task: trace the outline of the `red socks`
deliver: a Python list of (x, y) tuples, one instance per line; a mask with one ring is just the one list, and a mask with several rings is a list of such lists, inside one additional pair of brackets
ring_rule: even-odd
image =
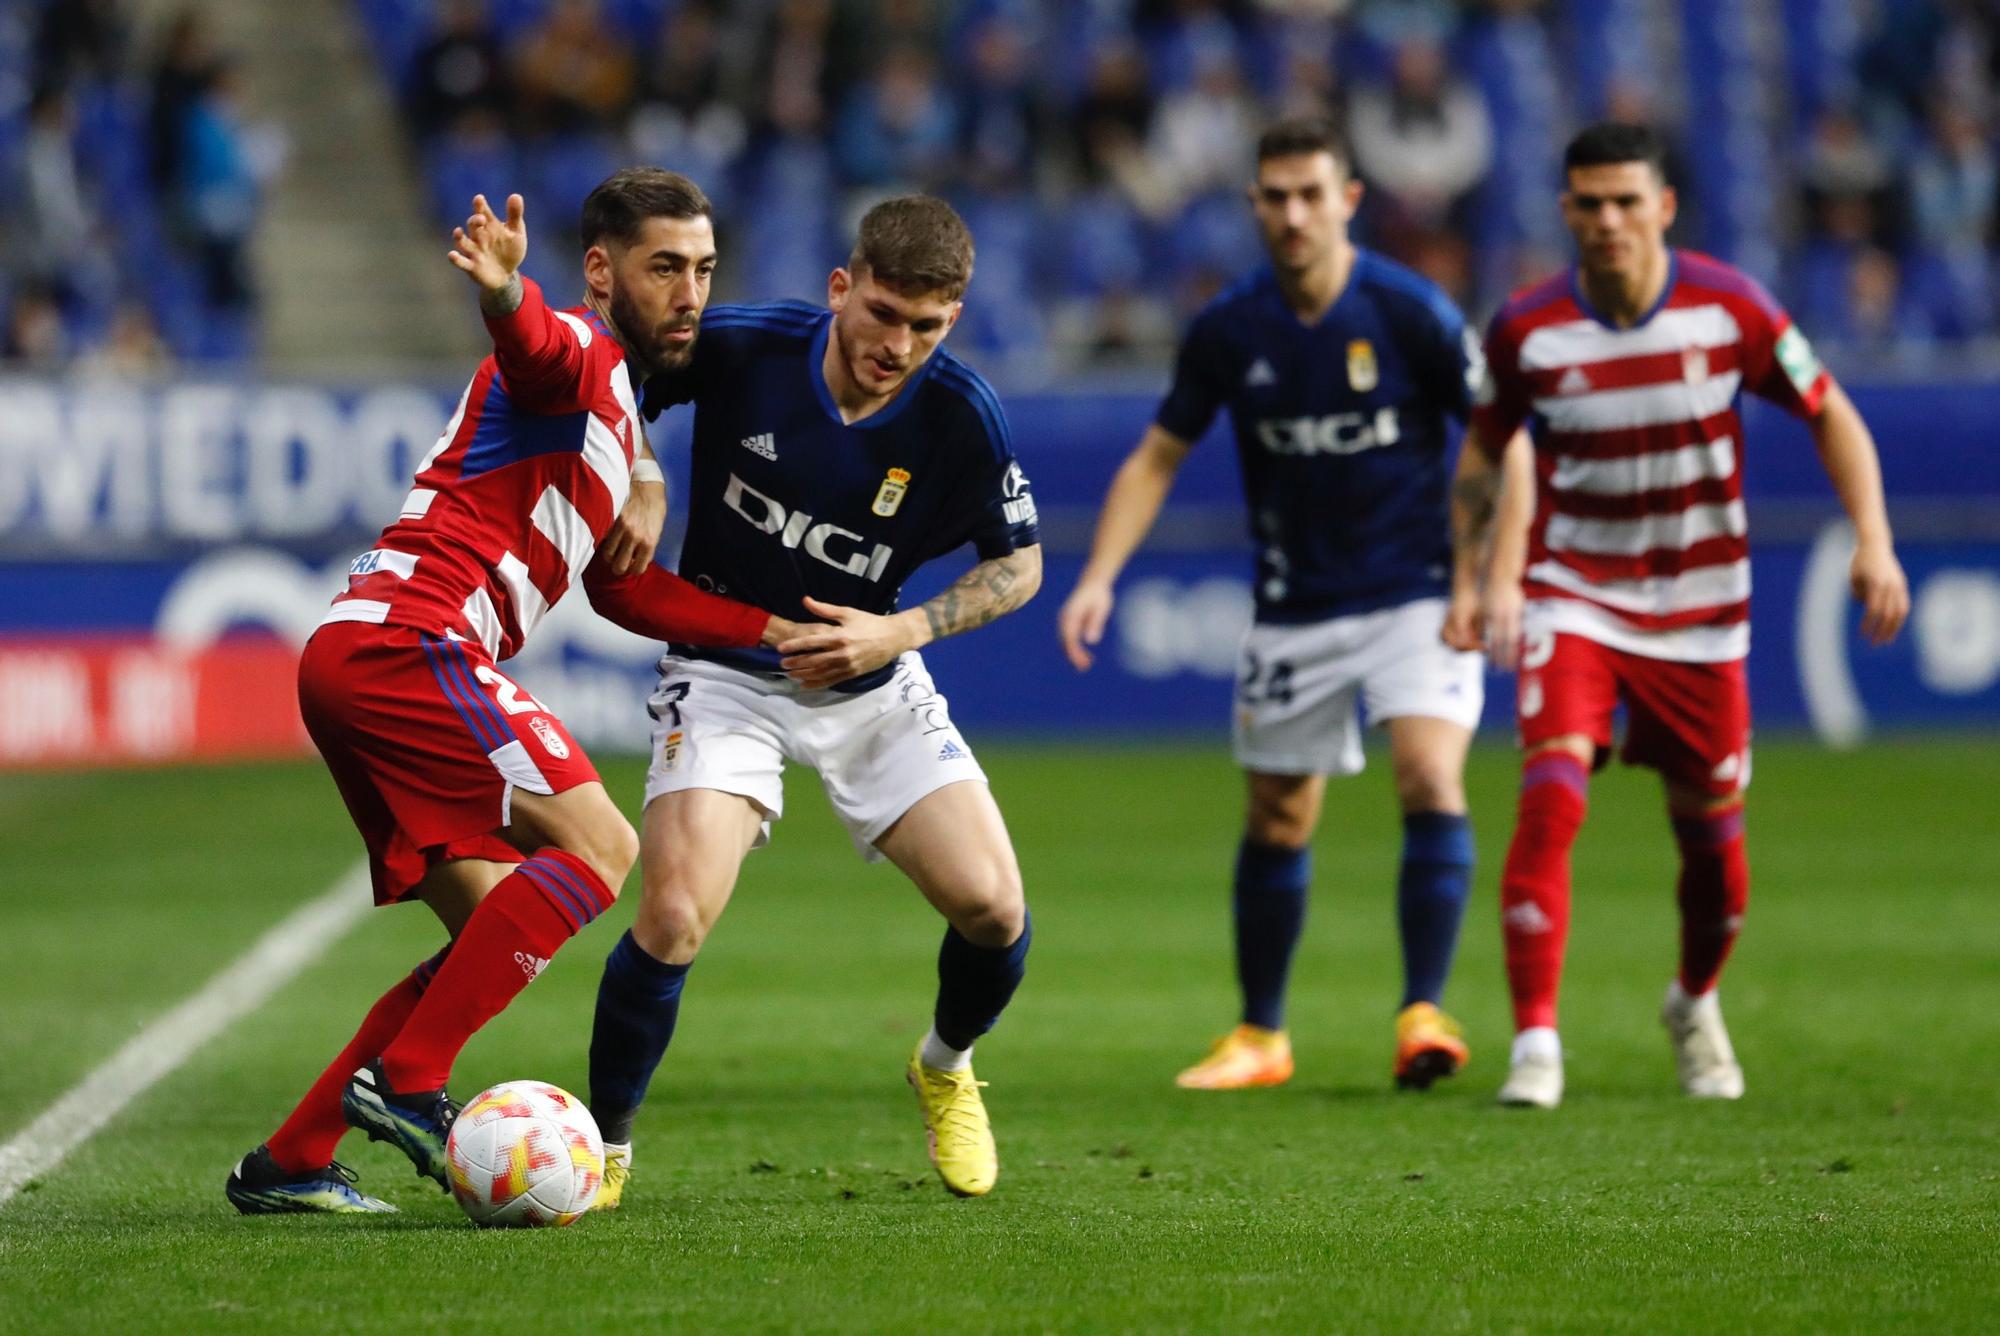
[(1698, 818), (1674, 818), (1673, 827), (1683, 862), (1676, 892), (1681, 914), (1680, 984), (1689, 997), (1700, 996), (1713, 988), (1738, 934), (1748, 898), (1749, 873), (1745, 848), (1743, 806), (1739, 805)]
[(267, 1144), (275, 1163), (290, 1174), (328, 1166), (346, 1128), (341, 1109), (342, 1092), (356, 1069), (377, 1055), (399, 1033), (451, 948), (449, 944), (378, 998), (352, 1039), (331, 1062)]
[(1566, 752), (1552, 751), (1528, 759), (1524, 766), (1517, 821), (1504, 867), (1501, 894), (1506, 963), (1517, 1029), (1556, 1026), (1556, 1003), (1570, 914), (1570, 852), (1585, 815), (1588, 772), (1583, 762)]
[(538, 975), (561, 945), (610, 905), (615, 895), (585, 861), (558, 849), (544, 848), (522, 863), (491, 890), (474, 911), (435, 978), (401, 1030), (380, 1054), (388, 1084), (399, 1093), (427, 1091), (445, 1086), (456, 1057), (472, 1035), (503, 1008)]

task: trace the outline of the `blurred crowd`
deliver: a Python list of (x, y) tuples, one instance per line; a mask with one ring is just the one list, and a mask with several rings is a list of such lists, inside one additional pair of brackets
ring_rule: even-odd
[(238, 67), (214, 46), (200, 10), (184, 12), (144, 46), (136, 42), (121, 0), (0, 1), (0, 317), (0, 360), (33, 368), (80, 367), (135, 374), (157, 372), (176, 359), (236, 361), (252, 353), (257, 293), (249, 249), (274, 152), (271, 137), (244, 122)]
[[(407, 115), (413, 163), (441, 224), (461, 216), (472, 193), (522, 190), (539, 225), (530, 268), (570, 290), (575, 253), (560, 243), (591, 185), (628, 160), (669, 164), (699, 179), (718, 202), (728, 295), (818, 297), (859, 212), (883, 195), (916, 188), (946, 193), (968, 216), (981, 249), (973, 299), (956, 339), (1004, 374), (1156, 361), (1190, 310), (1261, 255), (1242, 197), (1256, 134), (1275, 115), (1325, 111), (1345, 122), (1367, 191), (1358, 238), (1428, 273), (1477, 315), (1566, 257), (1553, 197), (1560, 146), (1577, 124), (1604, 116), (1653, 119), (1671, 135), (1684, 216), (1674, 238), (1764, 273), (1817, 339), (1925, 368), (2000, 336), (2000, 179), (1996, 178), (1995, 89), (2000, 87), (2000, 0), (1071, 0), (352, 0)], [(0, 31), (0, 129), (8, 356), (58, 343), (74, 354), (163, 329), (182, 356), (229, 355), (245, 346), (256, 286), (243, 257), (269, 167), (236, 108), (230, 72), (191, 15), (146, 53), (124, 39), (120, 0), (0, 0), (0, 18), (26, 30), (27, 80), (11, 88)], [(174, 259), (166, 277), (133, 249), (154, 244)]]

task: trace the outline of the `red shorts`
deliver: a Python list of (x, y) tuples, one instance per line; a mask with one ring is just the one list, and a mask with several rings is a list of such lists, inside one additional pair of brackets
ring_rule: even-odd
[(1750, 775), (1750, 715), (1744, 659), (1712, 663), (1672, 661), (1631, 654), (1570, 632), (1555, 632), (1551, 641), (1525, 647), (1518, 684), (1517, 715), (1522, 746), (1529, 750), (1556, 737), (1580, 733), (1595, 742), (1600, 765), (1610, 752), (1614, 709), (1621, 701), (1627, 709), (1626, 737), (1620, 755), (1624, 763), (1654, 768), (1672, 783), (1723, 798), (1746, 789)]
[(377, 905), (408, 898), (433, 864), (455, 857), (515, 862), (524, 856), (501, 837), (513, 788), (552, 795), (598, 779), (595, 768), (558, 718), (497, 670), (482, 646), (401, 627), (339, 621), (319, 627), (306, 646), (299, 665), (299, 702), (304, 722), (330, 770), (368, 851)]

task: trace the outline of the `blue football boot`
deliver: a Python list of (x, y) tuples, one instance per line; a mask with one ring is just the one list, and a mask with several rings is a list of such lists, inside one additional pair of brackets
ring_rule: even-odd
[(378, 1059), (356, 1070), (342, 1095), (342, 1114), (348, 1125), (364, 1132), (371, 1141), (387, 1141), (409, 1158), (418, 1172), (449, 1192), (446, 1162), (446, 1142), (459, 1109), (443, 1088), (422, 1092), (396, 1092), (389, 1086)]
[(358, 1180), (354, 1171), (335, 1161), (324, 1167), (292, 1174), (277, 1165), (267, 1146), (261, 1146), (241, 1159), (225, 1183), (226, 1199), (245, 1215), (295, 1213), (395, 1213), (397, 1207), (359, 1191), (352, 1185)]

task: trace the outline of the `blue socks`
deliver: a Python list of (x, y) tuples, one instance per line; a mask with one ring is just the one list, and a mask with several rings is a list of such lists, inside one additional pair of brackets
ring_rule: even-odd
[(650, 956), (627, 931), (608, 955), (600, 984), (589, 1053), (590, 1107), (606, 1143), (630, 1143), (632, 1126), (653, 1074), (663, 1057), (675, 1030), (682, 989), (690, 966), (664, 963)]
[(1282, 1029), (1286, 985), (1291, 959), (1304, 922), (1307, 890), (1311, 877), (1310, 849), (1292, 849), (1258, 843), (1246, 838), (1238, 850), (1233, 899), (1238, 979), (1244, 996), (1243, 1022), (1273, 1030)]
[(1032, 935), (1032, 919), (1024, 913), (1023, 930), (1012, 944), (1002, 947), (981, 947), (973, 944), (955, 929), (948, 927), (938, 957), (939, 985), (933, 1020), (939, 1040), (955, 1050), (970, 1049), (977, 1038), (992, 1028), (1022, 980)]
[(1406, 813), (1403, 855), (1398, 884), (1398, 913), (1406, 979), (1403, 1008), (1420, 1001), (1439, 1004), (1451, 966), (1474, 863), (1474, 847), (1470, 822), (1465, 815), (1432, 812)]

